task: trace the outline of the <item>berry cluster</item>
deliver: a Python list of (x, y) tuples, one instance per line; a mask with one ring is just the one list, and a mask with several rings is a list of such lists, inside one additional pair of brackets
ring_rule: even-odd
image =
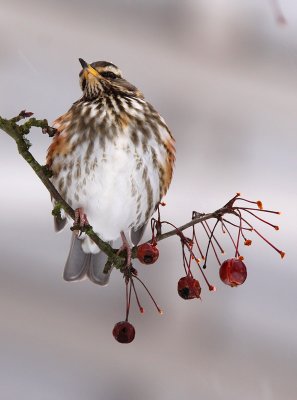
[[(172, 234), (176, 235), (180, 238), (185, 275), (180, 278), (177, 285), (177, 291), (180, 297), (186, 300), (199, 299), (201, 294), (201, 286), (199, 281), (194, 278), (192, 265), (197, 266), (209, 290), (214, 292), (217, 288), (210, 284), (205, 274), (210, 248), (219, 264), (219, 275), (222, 282), (231, 287), (236, 287), (243, 284), (247, 277), (247, 268), (243, 262), (244, 258), (239, 252), (240, 245), (250, 246), (253, 242), (246, 237), (249, 233), (253, 232), (280, 254), (281, 258), (286, 254), (277, 248), (259, 232), (246, 217), (251, 217), (278, 230), (278, 226), (272, 224), (259, 216), (260, 213), (280, 214), (280, 212), (263, 209), (262, 201), (252, 201), (242, 198), (238, 192), (226, 205), (211, 215), (192, 212), (192, 222), (181, 228), (178, 228), (168, 221), (161, 221), (159, 207), (157, 219), (153, 218), (151, 222), (152, 238), (149, 242), (139, 245), (136, 250), (136, 256), (141, 263), (148, 265), (157, 261), (159, 254), (157, 243), (169, 234), (162, 234), (162, 226), (167, 225), (173, 228)], [(139, 300), (136, 290), (134, 280), (140, 282), (151, 298), (158, 312), (163, 314), (144, 282), (138, 277), (136, 269), (132, 265), (126, 267), (122, 270), (125, 279), (126, 289), (126, 319), (116, 324), (113, 330), (113, 335), (119, 343), (129, 343), (133, 341), (135, 336), (135, 330), (132, 324), (128, 322), (132, 290), (134, 293), (140, 312), (144, 312)], [(234, 247), (234, 257), (221, 261), (218, 253), (224, 254), (224, 250), (218, 240), (216, 232), (219, 225), (222, 233), (227, 235)], [(202, 228), (202, 232), (207, 239), (207, 245), (204, 253), (196, 230), (198, 225)], [(188, 227), (192, 228), (191, 237), (185, 236), (183, 232)], [(215, 221), (212, 229), (207, 220), (214, 217)], [(236, 217), (237, 221), (235, 222), (226, 217), (226, 215)], [(248, 202), (251, 206), (244, 206)], [(163, 206), (164, 202), (159, 204)]]

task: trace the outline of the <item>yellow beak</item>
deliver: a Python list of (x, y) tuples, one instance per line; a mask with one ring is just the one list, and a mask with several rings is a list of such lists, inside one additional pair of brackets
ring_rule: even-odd
[(91, 74), (96, 77), (100, 76), (99, 75), (99, 73), (89, 64), (81, 58), (79, 58), (79, 60), (83, 68), (84, 77), (87, 79), (89, 74)]

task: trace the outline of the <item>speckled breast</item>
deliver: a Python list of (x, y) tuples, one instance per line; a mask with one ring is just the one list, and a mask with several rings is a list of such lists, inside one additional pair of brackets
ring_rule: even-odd
[(47, 163), (53, 172), (52, 181), (59, 192), (73, 208), (83, 207), (90, 223), (98, 234), (105, 240), (112, 240), (118, 238), (121, 230), (125, 230), (131, 227), (137, 228), (144, 224), (150, 217), (159, 201), (166, 192), (171, 180), (174, 160), (174, 141), (164, 121), (154, 109), (148, 103), (141, 99), (131, 98), (114, 98), (109, 96), (92, 102), (82, 101), (75, 103), (69, 111), (54, 122), (54, 126), (59, 132), (54, 139), (48, 151)]

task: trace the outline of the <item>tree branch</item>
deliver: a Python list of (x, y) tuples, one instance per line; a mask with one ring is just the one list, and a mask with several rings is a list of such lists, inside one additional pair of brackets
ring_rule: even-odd
[[(36, 120), (35, 118), (31, 118), (22, 125), (18, 125), (17, 122), (26, 117), (26, 113), (22, 111), (18, 116), (9, 120), (5, 119), (0, 116), (0, 129), (7, 133), (16, 143), (19, 153), (31, 167), (48, 190), (51, 196), (64, 211), (68, 215), (74, 220), (75, 216), (75, 212), (65, 200), (63, 199), (50, 180), (51, 173), (46, 166), (41, 166), (34, 157), (29, 150), (31, 144), (25, 137), (30, 131), (31, 127), (39, 127), (46, 130), (50, 128), (48, 124), (47, 120)], [(87, 227), (85, 233), (97, 244), (99, 248), (107, 254), (111, 262), (117, 267), (121, 267), (124, 262), (124, 258), (116, 255), (115, 251), (110, 245), (99, 238), (95, 233), (91, 227)]]
[[(31, 167), (47, 189), (57, 205), (53, 211), (53, 215), (58, 215), (61, 208), (74, 220), (75, 213), (68, 203), (63, 199), (50, 180), (51, 175), (51, 171), (45, 166), (40, 165), (29, 150), (31, 144), (26, 136), (30, 131), (32, 127), (38, 127), (42, 128), (43, 132), (53, 136), (53, 129), (48, 124), (47, 120), (38, 120), (34, 118), (30, 118), (24, 123), (19, 125), (18, 123), (25, 118), (31, 117), (33, 114), (23, 110), (19, 115), (11, 119), (7, 119), (0, 117), (0, 129), (9, 135), (16, 143), (19, 153)], [(211, 213), (205, 214), (196, 213), (196, 215), (192, 220), (176, 229), (171, 230), (156, 237), (157, 242), (163, 240), (175, 235), (180, 235), (181, 232), (190, 227), (197, 224), (212, 218), (220, 219), (225, 213), (233, 213), (233, 203), (231, 199), (225, 206)], [(110, 245), (101, 239), (93, 230), (91, 226), (87, 226), (85, 232), (98, 246), (101, 250), (107, 254), (109, 265), (113, 264), (114, 267), (121, 269), (125, 264), (125, 258), (117, 253), (117, 249), (113, 249)], [(137, 246), (132, 249), (132, 258), (136, 258)]]
[(192, 226), (205, 221), (209, 219), (214, 218), (220, 219), (224, 214), (229, 213), (233, 213), (233, 212), (230, 207), (226, 206), (223, 207), (211, 213), (206, 214), (202, 213), (198, 213), (197, 212), (198, 216), (192, 219), (192, 220), (176, 229), (171, 230), (165, 233), (158, 236), (156, 237), (157, 241), (160, 241), (168, 238), (175, 235), (178, 235), (178, 233), (183, 231), (187, 229)]

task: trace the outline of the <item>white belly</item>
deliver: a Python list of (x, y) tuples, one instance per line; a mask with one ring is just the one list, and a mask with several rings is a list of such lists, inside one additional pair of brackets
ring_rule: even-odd
[[(94, 147), (87, 162), (85, 157), (89, 143), (84, 141), (70, 156), (55, 159), (55, 162), (61, 162), (63, 167), (58, 175), (51, 180), (73, 209), (83, 207), (89, 222), (93, 229), (103, 240), (110, 241), (119, 238), (121, 232), (133, 227), (139, 227), (144, 224), (153, 212), (156, 205), (160, 200), (159, 179), (159, 172), (154, 165), (151, 150), (152, 146), (157, 153), (159, 152), (157, 144), (152, 142), (145, 151), (141, 146), (134, 146), (130, 139), (123, 135), (117, 138), (115, 143), (106, 140), (105, 149), (100, 145), (99, 139), (94, 141)], [(63, 191), (59, 185), (62, 179), (64, 186)]]

